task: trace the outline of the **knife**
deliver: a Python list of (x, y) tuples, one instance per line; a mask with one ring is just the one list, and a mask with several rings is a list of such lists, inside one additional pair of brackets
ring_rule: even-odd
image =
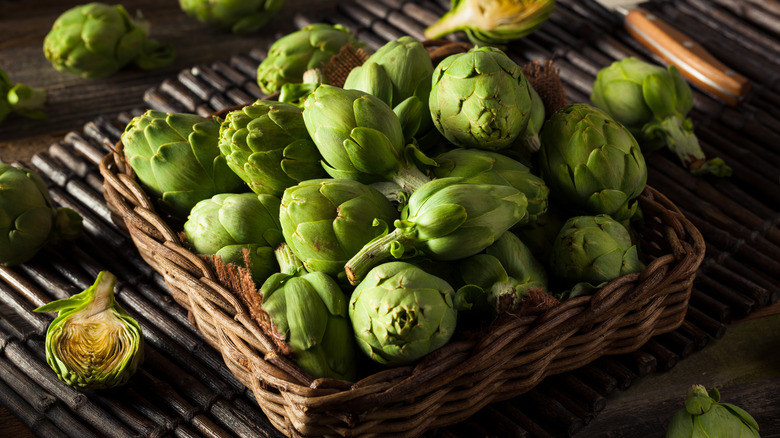
[(668, 63), (676, 66), (686, 78), (704, 90), (733, 106), (737, 105), (745, 98), (751, 87), (749, 80), (723, 64), (693, 39), (663, 21), (657, 16), (647, 10), (637, 6), (647, 0), (595, 0), (601, 5), (622, 15), (624, 20), (624, 25), (629, 34), (652, 52)]

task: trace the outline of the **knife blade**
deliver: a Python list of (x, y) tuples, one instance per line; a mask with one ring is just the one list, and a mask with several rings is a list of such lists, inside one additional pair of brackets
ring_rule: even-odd
[(736, 106), (742, 101), (751, 89), (750, 81), (722, 63), (692, 38), (662, 20), (651, 12), (637, 5), (647, 0), (594, 0), (599, 4), (622, 15), (625, 27), (629, 34), (652, 52), (671, 65), (675, 65), (688, 80), (732, 106)]

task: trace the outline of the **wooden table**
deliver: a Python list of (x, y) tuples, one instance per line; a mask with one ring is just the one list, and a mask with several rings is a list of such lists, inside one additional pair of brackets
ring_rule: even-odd
[[(140, 8), (151, 23), (153, 38), (174, 44), (177, 54), (174, 64), (161, 70), (149, 72), (128, 68), (108, 78), (93, 80), (84, 79), (55, 71), (42, 54), (42, 41), (55, 18), (64, 10), (81, 2), (71, 1), (20, 0), (16, 1), (0, 0), (0, 67), (6, 71), (13, 81), (47, 89), (50, 98), (47, 110), (48, 120), (39, 121), (13, 117), (0, 124), (0, 157), (3, 161), (28, 163), (33, 155), (43, 151), (70, 131), (80, 129), (87, 122), (101, 115), (114, 115), (132, 108), (144, 107), (144, 94), (149, 88), (177, 75), (180, 70), (199, 64), (217, 61), (258, 48), (264, 49), (275, 38), (294, 29), (293, 17), (299, 12), (312, 13), (332, 7), (338, 2), (289, 0), (276, 19), (260, 33), (241, 36), (216, 31), (187, 17), (174, 2), (143, 0), (123, 2), (131, 13)], [(763, 436), (780, 436), (780, 332), (780, 303), (755, 312), (746, 320), (731, 324), (725, 336), (686, 359), (670, 371), (658, 372), (640, 379), (629, 389), (609, 396), (606, 408), (576, 436), (661, 436), (670, 415), (681, 407), (684, 394), (690, 384), (697, 383), (720, 387), (724, 400), (740, 405), (759, 419)], [(4, 409), (0, 407), (0, 436), (26, 437), (34, 434)]]

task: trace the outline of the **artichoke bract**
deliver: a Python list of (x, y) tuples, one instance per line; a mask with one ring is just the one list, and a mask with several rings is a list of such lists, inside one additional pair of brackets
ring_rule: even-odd
[(353, 285), (358, 283), (370, 269), (391, 257), (400, 258), (418, 250), (436, 260), (455, 260), (475, 255), (489, 246), (506, 231), (527, 216), (527, 199), (523, 193), (509, 185), (471, 183), (462, 178), (450, 177), (435, 179), (424, 185), (410, 196), (399, 220), (395, 221), (393, 231), (368, 243), (346, 263), (344, 268), (348, 279)]
[(527, 128), (532, 104), (531, 87), (520, 67), (501, 50), (491, 47), (474, 47), (467, 52), (451, 55), (440, 62), (434, 70), (429, 105), (434, 124), (444, 137), (457, 146), (493, 150), (503, 149), (511, 145)]
[(9, 266), (23, 263), (33, 258), (44, 245), (63, 239), (76, 239), (83, 229), (82, 218), (76, 211), (62, 207), (54, 207), (46, 185), (42, 178), (33, 170), (0, 162), (0, 264)]
[(149, 195), (157, 201), (163, 211), (184, 220), (196, 203), (219, 193), (245, 191), (246, 185), (229, 167), (218, 146), (220, 125), (213, 119), (186, 113), (169, 113), (148, 109), (144, 114), (135, 117), (129, 122), (121, 136), (125, 157), (140, 181), (150, 191)]
[(344, 264), (367, 243), (382, 232), (382, 228), (373, 226), (375, 220), (386, 225), (398, 218), (398, 212), (395, 206), (379, 191), (356, 181), (343, 179), (321, 179), (305, 181), (287, 189), (281, 199), (280, 220), (284, 237), (291, 250), (309, 272), (321, 271), (339, 278), (344, 277)]
[(628, 219), (634, 215), (638, 206), (634, 199), (644, 190), (647, 179), (647, 169), (644, 157), (636, 140), (627, 128), (599, 109), (586, 104), (570, 104), (557, 111), (544, 125), (541, 133), (542, 145), (538, 157), (542, 177), (549, 186), (551, 195), (571, 210), (579, 210), (592, 214), (607, 214), (618, 220)]
[(450, 339), (456, 327), (457, 315), (453, 302), (454, 291), (451, 285), (444, 280), (408, 263), (397, 261), (382, 264), (372, 269), (352, 293), (349, 304), (349, 315), (359, 348), (374, 361), (389, 366), (397, 366), (413, 363), (429, 353), (445, 345)]
[(57, 70), (71, 73), (86, 78), (99, 78), (111, 75), (132, 62), (145, 71), (166, 67), (173, 61), (175, 55), (173, 47), (169, 44), (162, 44), (153, 39), (148, 38), (149, 24), (140, 14), (133, 20), (122, 5), (111, 5), (95, 2), (76, 6), (66, 11), (55, 20), (52, 28), (44, 39), (43, 48), (45, 56)]
[(431, 26), (425, 29), (424, 34), (427, 39), (436, 39), (457, 31), (464, 31), (469, 39), (476, 45), (502, 45), (512, 40), (522, 38), (533, 32), (548, 19), (554, 8), (555, 4), (554, 0), (452, 0), (450, 10)]
[(46, 114), (42, 110), (47, 100), (48, 94), (45, 89), (39, 88), (34, 88), (20, 83), (14, 84), (4, 70), (0, 69), (0, 123), (11, 113), (15, 113), (29, 118), (40, 119), (46, 118)]
[(454, 177), (464, 177), (468, 182), (488, 184), (503, 184), (511, 186), (519, 190), (526, 196), (528, 203), (527, 207), (528, 215), (516, 225), (532, 224), (547, 211), (548, 205), (549, 189), (542, 178), (532, 173), (529, 167), (520, 162), (499, 153), (482, 150), (457, 148), (439, 155), (434, 159), (438, 165), (431, 170), (437, 178)]
[(305, 371), (315, 378), (325, 377), (351, 381), (356, 379), (356, 364), (354, 338), (348, 317), (347, 298), (333, 278), (322, 272), (307, 272), (283, 243), (275, 251), (281, 271), (272, 275), (261, 285), (262, 308), (268, 315), (271, 328), (277, 337), (284, 340), (293, 354), (295, 362)]
[(318, 87), (304, 102), (303, 119), (310, 135), (326, 163), (326, 171), (334, 178), (354, 179), (366, 184), (390, 179), (410, 193), (429, 180), (412, 159), (407, 157), (414, 147), (406, 144), (400, 120), (389, 105), (374, 95), (358, 90), (350, 90), (324, 84)]
[(199, 21), (236, 34), (244, 34), (254, 32), (265, 26), (277, 13), (284, 4), (285, 0), (244, 0), (240, 1), (228, 0), (179, 0), (180, 7), (185, 13)]
[(697, 437), (728, 438), (732, 437), (759, 438), (759, 426), (755, 419), (745, 410), (732, 404), (720, 402), (720, 392), (714, 388), (709, 391), (702, 385), (692, 385), (685, 401), (685, 407), (674, 414), (669, 423), (666, 434), (666, 438), (690, 438)]
[(697, 175), (710, 174), (723, 177), (731, 175), (732, 170), (721, 158), (707, 159), (694, 132), (693, 121), (686, 116), (693, 106), (693, 97), (690, 88), (677, 68), (671, 65), (666, 68), (648, 63), (634, 57), (630, 57), (614, 62), (598, 72), (590, 98), (595, 105), (629, 128), (644, 150), (649, 151), (665, 146), (675, 153), (690, 172)]
[(219, 148), (229, 167), (257, 194), (270, 194), (280, 198), (286, 188), (305, 180), (327, 177), (320, 162), (322, 158), (311, 139), (303, 121), (302, 109), (293, 104), (263, 100), (258, 100), (251, 105), (229, 112), (220, 126)]
[(571, 291), (567, 291), (564, 296), (570, 298), (592, 292), (605, 283), (623, 275), (642, 271), (645, 267), (639, 258), (637, 247), (632, 242), (629, 232), (624, 226), (607, 215), (598, 215), (594, 216), (577, 216), (569, 218), (564, 224), (553, 243), (550, 264), (552, 273), (567, 287), (571, 287)]
[(255, 282), (261, 283), (279, 269), (273, 251), (283, 240), (279, 216), (280, 198), (270, 195), (258, 195), (251, 193), (234, 194), (224, 193), (199, 202), (193, 207), (187, 220), (183, 226), (186, 239), (198, 254), (211, 254), (219, 256), (224, 263), (230, 263), (247, 268), (244, 258), (244, 249), (248, 249), (249, 269)]
[(270, 47), (266, 58), (258, 65), (257, 74), (257, 81), (259, 86), (264, 93), (269, 94), (280, 90), (283, 85), (289, 83), (302, 83), (304, 72), (310, 69), (323, 67), (342, 47), (348, 43), (359, 46), (361, 45), (346, 27), (337, 24), (315, 23), (277, 39)]
[(94, 284), (82, 292), (67, 298), (54, 301), (35, 309), (36, 312), (59, 312), (48, 328), (45, 341), (47, 362), (61, 380), (73, 388), (80, 390), (95, 390), (117, 387), (125, 384), (137, 370), (144, 358), (144, 343), (140, 325), (121, 308), (114, 298), (114, 289), (117, 279), (110, 271), (100, 271)]
[(373, 53), (363, 64), (352, 69), (341, 88), (360, 90), (379, 97), (396, 112), (403, 128), (404, 135), (407, 140), (432, 128), (432, 122), (428, 104), (431, 86), (431, 79), (434, 68), (428, 52), (421, 42), (409, 36), (403, 36), (398, 39), (390, 41)]

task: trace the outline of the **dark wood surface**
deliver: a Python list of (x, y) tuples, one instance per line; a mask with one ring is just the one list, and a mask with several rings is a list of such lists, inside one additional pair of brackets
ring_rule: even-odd
[[(259, 48), (264, 50), (273, 39), (295, 28), (293, 18), (297, 12), (311, 13), (333, 7), (337, 2), (328, 0), (289, 0), (276, 19), (260, 33), (240, 36), (219, 32), (189, 18), (180, 10), (176, 1), (143, 0), (123, 2), (132, 15), (139, 8), (152, 24), (152, 37), (174, 44), (177, 51), (176, 61), (167, 68), (152, 72), (128, 68), (108, 78), (95, 80), (83, 79), (54, 70), (42, 54), (42, 42), (57, 14), (81, 2), (69, 1), (17, 0), (0, 0), (0, 66), (14, 81), (49, 90), (48, 120), (39, 121), (13, 117), (0, 124), (0, 160), (28, 162), (32, 156), (43, 151), (70, 131), (80, 130), (85, 123), (102, 114), (111, 117), (123, 111), (145, 106), (143, 97), (146, 90), (177, 74), (184, 68), (220, 60)], [(756, 417), (761, 427), (763, 437), (780, 437), (780, 308), (780, 303), (753, 312), (749, 319), (730, 324), (725, 336), (685, 359), (669, 371), (657, 372), (639, 379), (629, 389), (612, 393), (607, 400), (607, 407), (576, 436), (595, 437), (663, 436), (666, 424), (672, 413), (681, 407), (686, 388), (694, 383), (720, 387), (724, 400), (742, 406)], [(36, 434), (4, 409), (0, 407), (0, 437), (28, 437)]]

